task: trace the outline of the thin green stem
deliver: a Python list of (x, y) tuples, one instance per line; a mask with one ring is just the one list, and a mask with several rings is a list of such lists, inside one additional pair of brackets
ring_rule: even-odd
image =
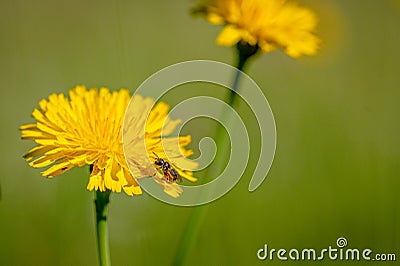
[[(111, 190), (107, 190), (104, 192), (99, 191), (101, 190), (96, 190), (94, 194), (95, 211), (96, 225), (96, 232), (97, 242), (99, 261), (100, 266), (110, 266), (111, 264), (109, 248), (108, 229), (107, 223), (108, 211), (108, 207), (110, 195)], [(93, 165), (90, 165), (89, 169), (90, 175), (93, 170)]]
[(239, 51), (237, 66), (237, 68), (232, 86), (229, 97), (228, 104), (232, 106), (234, 105), (236, 97), (237, 97), (237, 92), (240, 78), (245, 65), (249, 57), (244, 57)]
[(206, 213), (208, 206), (199, 206), (194, 209), (189, 217), (189, 221), (186, 225), (185, 229), (173, 262), (172, 265), (178, 266), (183, 265), (187, 265), (186, 261), (189, 254), (192, 249), (195, 242), (199, 233), (199, 230)]
[(104, 192), (97, 190), (95, 192), (95, 196), (96, 220), (97, 248), (98, 246), (99, 264), (102, 266), (110, 266), (111, 264), (109, 248), (108, 230), (107, 223), (107, 218), (108, 206), (110, 193), (109, 189)]
[[(236, 109), (236, 106), (239, 95), (237, 94), (241, 77), (245, 69), (246, 64), (251, 57), (257, 53), (259, 48), (258, 45), (253, 46), (246, 43), (237, 43), (237, 52), (236, 72), (235, 74), (227, 103), (234, 109)], [(219, 127), (216, 132), (215, 138), (220, 156), (216, 157), (213, 162), (213, 167), (207, 169), (206, 176), (214, 176), (221, 171), (221, 169), (226, 161), (226, 156), (228, 156), (230, 151), (226, 134), (224, 134), (223, 128)], [(229, 117), (225, 117), (222, 121), (228, 123), (232, 122)]]
[[(208, 205), (197, 207), (193, 210), (186, 225), (181, 241), (173, 262), (173, 265), (187, 265), (186, 260), (196, 241), (208, 208)], [(227, 102), (230, 106), (234, 107), (238, 98), (237, 93), (239, 86), (240, 78), (247, 62), (250, 57), (257, 53), (258, 49), (258, 45), (252, 46), (246, 43), (247, 44), (238, 43), (237, 47), (238, 55), (236, 64), (237, 68)], [(225, 155), (229, 152), (228, 146), (224, 144), (226, 137), (222, 129), (218, 129), (215, 138), (218, 149), (221, 151), (220, 157), (215, 157), (213, 164), (214, 168), (208, 168), (205, 176), (214, 175), (212, 174), (218, 173), (225, 159)]]

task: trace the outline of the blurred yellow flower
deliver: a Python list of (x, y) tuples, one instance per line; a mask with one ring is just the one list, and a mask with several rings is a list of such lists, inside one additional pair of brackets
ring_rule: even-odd
[(302, 55), (313, 55), (317, 52), (320, 41), (314, 34), (317, 23), (316, 15), (312, 11), (293, 2), (282, 0), (204, 0), (201, 4), (193, 10), (195, 14), (203, 14), (211, 24), (225, 25), (222, 31), (217, 38), (217, 44), (224, 46), (231, 46), (237, 43), (247, 44), (260, 47), (263, 52), (269, 52), (277, 48), (281, 48), (291, 57), (296, 58)]
[[(129, 92), (124, 89), (110, 93), (107, 88), (96, 89), (94, 88), (87, 90), (85, 86), (77, 86), (69, 92), (70, 100), (63, 94), (53, 94), (49, 96), (48, 100), (44, 99), (39, 102), (40, 109), (35, 109), (32, 115), (38, 122), (21, 126), (22, 139), (33, 140), (38, 144), (23, 156), (33, 168), (49, 167), (40, 174), (50, 178), (64, 173), (75, 166), (91, 165), (91, 172), (87, 190), (94, 190), (119, 192), (123, 191), (130, 196), (143, 193), (135, 178), (145, 177), (143, 175), (133, 176), (129, 170), (124, 155), (122, 141), (122, 125), (126, 108), (131, 98)], [(160, 125), (158, 120), (167, 119), (166, 124), (172, 128), (176, 127), (176, 121), (170, 120), (165, 112), (166, 103), (159, 103), (150, 113), (150, 118), (146, 126), (146, 142), (150, 142), (149, 154), (153, 151), (162, 154), (160, 138), (158, 132)], [(190, 142), (190, 136), (180, 137), (181, 149), (186, 155), (191, 153), (183, 148)], [(136, 95), (137, 103), (148, 106), (147, 102), (140, 96)], [(195, 181), (190, 171), (181, 172), (183, 177), (189, 177), (190, 180)], [(163, 189), (168, 193), (172, 188), (168, 187)], [(147, 157), (147, 154), (141, 154), (140, 157)], [(141, 124), (133, 124), (132, 127), (139, 126)]]

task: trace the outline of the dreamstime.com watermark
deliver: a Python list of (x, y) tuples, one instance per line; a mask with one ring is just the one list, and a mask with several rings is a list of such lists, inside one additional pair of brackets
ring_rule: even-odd
[(285, 261), (289, 260), (296, 261), (320, 261), (325, 259), (335, 261), (339, 260), (340, 261), (396, 261), (396, 254), (392, 253), (375, 253), (369, 248), (360, 249), (347, 247), (347, 240), (343, 236), (337, 239), (335, 246), (331, 246), (318, 250), (313, 248), (295, 249), (289, 249), (280, 248), (282, 249), (269, 248), (267, 244), (262, 248), (257, 251), (257, 258), (260, 260), (278, 260)]

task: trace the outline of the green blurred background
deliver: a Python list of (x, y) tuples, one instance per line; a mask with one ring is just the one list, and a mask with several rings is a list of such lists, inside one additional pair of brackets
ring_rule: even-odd
[[(260, 56), (251, 62), (248, 73), (259, 85), (268, 99), (276, 119), (278, 140), (275, 160), (266, 180), (256, 192), (248, 193), (247, 187), (259, 153), (256, 123), (249, 118), (248, 128), (253, 140), (251, 162), (239, 184), (224, 197), (205, 206), (197, 237), (193, 235), (191, 248), (185, 265), (283, 265), (291, 262), (257, 261), (256, 252), (266, 243), (273, 248), (310, 248), (321, 249), (335, 244), (338, 237), (346, 237), (351, 248), (371, 248), (375, 253), (395, 253), (400, 261), (400, 214), (398, 189), (400, 184), (399, 64), (400, 54), (400, 1), (388, 0), (349, 1), (343, 0), (307, 1), (299, 1), (314, 10), (320, 18), (318, 32), (324, 42), (318, 56), (293, 60), (280, 51)], [(23, 161), (22, 156), (34, 143), (20, 140), (19, 125), (34, 121), (29, 115), (40, 99), (54, 92), (66, 92), (79, 83), (92, 87), (106, 86), (111, 89), (128, 88), (133, 91), (150, 75), (166, 66), (186, 60), (209, 59), (232, 64), (234, 60), (234, 49), (216, 46), (214, 40), (221, 28), (191, 17), (188, 11), (193, 5), (193, 1), (36, 1), (8, 0), (0, 3), (0, 25), (1, 133), (2, 161), (0, 215), (0, 265), (97, 265), (92, 198), (94, 194), (86, 191), (88, 168), (74, 169), (60, 177), (47, 180)], [(175, 207), (160, 202), (147, 195), (132, 198), (122, 194), (112, 194), (109, 226), (112, 261), (114, 265), (170, 265), (183, 243), (182, 238), (194, 208)], [(225, 91), (193, 88), (178, 90), (165, 98), (173, 105), (186, 96), (209, 93), (213, 96), (223, 98)], [(197, 151), (196, 141), (211, 133), (210, 121), (192, 120), (184, 130), (193, 134), (192, 148)], [(361, 264), (326, 260), (309, 264), (338, 265)], [(241, 115), (250, 117), (248, 107), (240, 106)], [(382, 261), (380, 265), (396, 265)]]

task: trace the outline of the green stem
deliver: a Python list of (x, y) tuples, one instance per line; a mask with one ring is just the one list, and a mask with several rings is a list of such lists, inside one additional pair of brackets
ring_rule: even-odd
[(97, 246), (98, 248), (99, 262), (101, 266), (111, 266), (109, 247), (108, 231), (107, 224), (107, 215), (110, 192), (110, 189), (103, 192), (96, 190), (95, 192), (95, 196), (96, 220)]
[(233, 106), (233, 104), (236, 98), (238, 87), (238, 86), (242, 71), (244, 70), (244, 67), (247, 60), (248, 59), (241, 56), (239, 52), (237, 67), (237, 70), (235, 74), (234, 80), (232, 86), (232, 90), (231, 88), (228, 102), (229, 105)]
[[(96, 232), (99, 261), (100, 266), (110, 266), (111, 264), (109, 248), (108, 229), (107, 223), (108, 209), (109, 200), (111, 191), (109, 190), (102, 192), (100, 190), (96, 190), (94, 194), (95, 211), (96, 225)], [(93, 169), (93, 165), (89, 165), (89, 171), (91, 175)]]
[[(192, 212), (187, 223), (178, 249), (173, 262), (173, 265), (187, 265), (186, 260), (196, 241), (205, 216), (208, 208), (208, 205), (196, 207)], [(258, 45), (252, 46), (246, 43), (238, 43), (237, 46), (238, 55), (237, 60), (237, 68), (227, 102), (232, 108), (236, 104), (238, 87), (241, 75), (249, 58), (258, 52)], [(227, 146), (222, 144), (225, 142), (225, 135), (223, 134), (223, 130), (219, 129), (216, 133), (215, 139), (217, 144), (218, 149), (222, 150), (220, 157), (215, 158), (213, 164), (215, 168), (208, 168), (205, 176), (211, 175), (218, 172), (221, 167), (220, 163), (224, 161), (224, 156), (228, 151)]]
[(237, 70), (234, 79), (232, 86), (232, 90), (230, 90), (230, 94), (228, 102), (229, 105), (234, 106), (237, 95), (238, 87), (241, 75), (245, 68), (246, 63), (247, 63), (249, 58), (250, 58), (258, 52), (259, 48), (257, 44), (253, 46), (246, 43), (242, 44), (244, 43), (238, 42), (237, 47), (238, 54), (236, 66)]
[(172, 265), (178, 266), (183, 265), (187, 265), (186, 261), (189, 254), (192, 249), (194, 244), (196, 241), (203, 221), (207, 210), (207, 206), (199, 206), (194, 209), (191, 214), (187, 223), (181, 240), (177, 251), (174, 258)]
[[(247, 43), (243, 43), (239, 42), (237, 45), (238, 56), (237, 57), (236, 67), (237, 69), (235, 74), (227, 103), (234, 109), (236, 108), (237, 101), (239, 97), (237, 93), (239, 88), (240, 79), (242, 75), (249, 58), (250, 58), (257, 53), (259, 49), (258, 45), (252, 46)], [(228, 157), (230, 149), (229, 148), (230, 146), (227, 142), (226, 134), (223, 134), (223, 130), (220, 126), (216, 131), (215, 138), (217, 145), (217, 147), (220, 152), (220, 156), (215, 158), (213, 162), (213, 167), (207, 169), (206, 176), (214, 176), (221, 171), (221, 169), (226, 161), (226, 154)], [(221, 120), (227, 123), (231, 123), (229, 117), (226, 119)]]

